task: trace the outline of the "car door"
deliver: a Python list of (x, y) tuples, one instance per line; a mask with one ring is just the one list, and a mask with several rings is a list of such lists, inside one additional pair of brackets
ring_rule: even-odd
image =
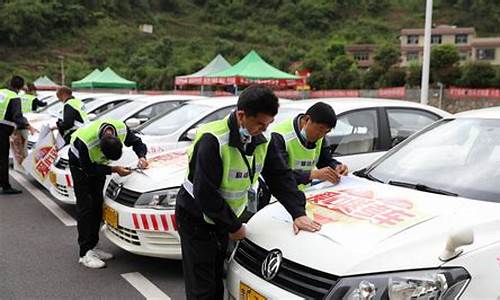
[(336, 126), (332, 132), (325, 137), (330, 146), (333, 156), (338, 160), (348, 166), (351, 172), (362, 168), (374, 161), (384, 153), (382, 147), (380, 136), (381, 134), (379, 117), (380, 111), (375, 108), (364, 109), (347, 112), (339, 115)]

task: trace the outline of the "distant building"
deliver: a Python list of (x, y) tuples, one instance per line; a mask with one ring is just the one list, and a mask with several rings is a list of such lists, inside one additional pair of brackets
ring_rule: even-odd
[[(474, 27), (459, 27), (446, 25), (442, 25), (432, 29), (431, 34), (431, 46), (443, 44), (451, 44), (456, 46), (459, 52), (460, 59), (462, 63), (469, 61), (486, 61), (494, 65), (500, 65), (500, 37), (490, 38), (477, 38)], [(401, 29), (400, 36), (401, 66), (407, 66), (413, 62), (422, 62), (423, 58), (424, 29), (417, 28)], [(356, 60), (359, 68), (366, 68), (371, 66), (374, 62), (373, 58), (376, 48), (376, 44), (362, 44), (358, 45), (350, 45), (346, 46), (347, 53)]]
[(488, 62), (495, 65), (500, 65), (500, 36), (495, 38), (475, 38), (472, 43), (473, 53), (473, 61), (483, 61)]
[[(452, 44), (456, 46), (459, 52), (461, 62), (472, 59), (472, 42), (475, 37), (475, 29), (471, 27), (460, 28), (453, 26), (439, 26), (431, 30), (431, 46), (443, 44)], [(423, 60), (424, 29), (402, 29), (400, 33), (401, 61), (401, 66), (406, 66), (415, 61), (420, 62)]]
[(346, 46), (346, 52), (356, 61), (359, 68), (367, 68), (373, 65), (374, 61), (373, 57), (376, 49), (376, 44), (356, 44), (354, 45), (350, 45)]

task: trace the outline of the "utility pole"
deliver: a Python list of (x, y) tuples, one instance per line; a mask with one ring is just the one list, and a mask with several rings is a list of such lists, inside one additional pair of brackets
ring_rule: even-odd
[(429, 80), (430, 66), (430, 60), (431, 38), (432, 12), (433, 2), (432, 0), (426, 0), (425, 30), (424, 37), (424, 49), (422, 71), (421, 94), (420, 103), (427, 105), (428, 103)]
[(60, 55), (59, 57), (60, 61), (61, 73), (61, 85), (63, 86), (65, 85), (65, 81), (64, 64), (64, 56)]

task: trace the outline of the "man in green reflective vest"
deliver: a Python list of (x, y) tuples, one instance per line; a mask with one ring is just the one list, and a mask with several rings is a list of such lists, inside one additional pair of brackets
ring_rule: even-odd
[(104, 260), (112, 259), (112, 255), (96, 248), (99, 238), (99, 230), (102, 218), (103, 192), (106, 176), (116, 172), (121, 176), (125, 176), (131, 173), (130, 169), (118, 166), (109, 166), (110, 161), (117, 161), (122, 155), (123, 145), (132, 147), (139, 159), (138, 167), (147, 169), (148, 165), (146, 158), (147, 150), (146, 145), (142, 143), (141, 139), (128, 129), (124, 122), (116, 120), (98, 120), (88, 124), (74, 132), (72, 136), (69, 154), (69, 163), (76, 200), (78, 239), (80, 249), (79, 262), (88, 268), (101, 268), (105, 266)]
[(64, 102), (63, 111), (63, 118), (57, 121), (57, 127), (66, 144), (69, 144), (71, 138), (71, 134), (79, 128), (80, 128), (85, 124), (89, 122), (87, 114), (84, 110), (84, 105), (82, 101), (73, 97), (71, 89), (67, 87), (62, 87), (57, 90), (56, 95), (60, 101)]
[(18, 194), (22, 191), (12, 188), (9, 182), (9, 174), (8, 176), (9, 166), (10, 137), (16, 127), (19, 130), (30, 129), (28, 122), (24, 117), (22, 113), (21, 102), (18, 94), (24, 85), (24, 79), (19, 76), (13, 76), (10, 82), (10, 89), (0, 89), (0, 186), (2, 189), (2, 194)]
[(310, 107), (305, 113), (284, 121), (274, 126), (271, 141), (280, 152), (289, 166), (293, 171), (299, 189), (304, 190), (315, 179), (334, 183), (338, 183), (342, 175), (347, 175), (348, 171), (348, 167), (333, 158), (328, 142), (323, 138), (335, 127), (337, 120), (335, 112), (331, 106), (323, 102), (317, 102)]
[(24, 94), (22, 95), (21, 96), (21, 101), (22, 109), (23, 113), (36, 112), (38, 108), (47, 106), (47, 103), (38, 99), (36, 95), (36, 90), (35, 86), (31, 83), (26, 85), (28, 86), (27, 87)]
[(262, 174), (274, 196), (281, 202), (293, 219), (293, 229), (296, 233), (300, 230), (317, 231), (322, 227), (307, 217), (305, 211), (305, 196), (297, 187), (292, 171), (263, 134), (266, 129), (273, 121), (279, 106), (278, 99), (269, 88), (259, 85), (246, 88), (239, 97), (236, 111), (222, 120), (207, 123), (198, 129), (195, 139), (188, 153), (189, 161), (189, 169), (187, 177), (177, 196), (176, 209), (176, 216), (180, 234), (183, 259), (183, 267), (187, 299), (223, 299), (224, 292), (223, 277), (223, 265), (229, 240), (243, 240), (246, 236), (245, 227), (239, 218), (245, 209), (248, 201), (248, 193), (257, 181), (258, 177)]

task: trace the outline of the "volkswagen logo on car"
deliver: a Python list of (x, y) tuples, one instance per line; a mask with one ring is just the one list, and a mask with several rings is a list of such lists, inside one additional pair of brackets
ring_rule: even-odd
[(116, 200), (122, 189), (123, 185), (124, 184), (121, 184), (117, 185), (115, 189), (112, 191), (111, 198), (114, 200)]
[(280, 266), (282, 262), (282, 252), (277, 249), (273, 249), (275, 250), (271, 250), (264, 260), (261, 266), (261, 273), (264, 279), (268, 281), (272, 280), (277, 274), (279, 270)]

